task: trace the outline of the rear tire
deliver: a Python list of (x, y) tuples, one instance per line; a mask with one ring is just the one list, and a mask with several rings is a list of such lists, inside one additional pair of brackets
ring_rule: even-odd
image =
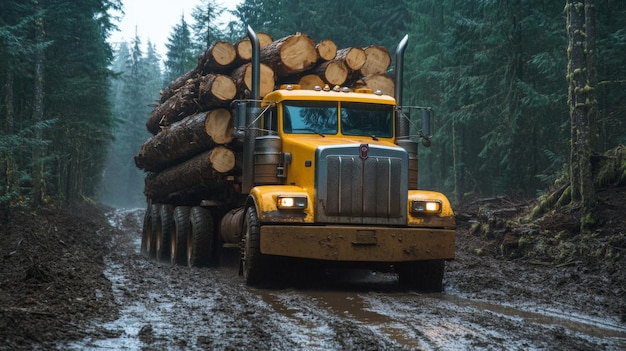
[(253, 206), (247, 208), (244, 216), (242, 232), (241, 265), (244, 279), (247, 285), (252, 286), (257, 286), (266, 281), (266, 277), (268, 268), (268, 258), (261, 253), (260, 248), (260, 225), (258, 221), (257, 213), (255, 207)]
[(206, 208), (197, 206), (191, 208), (190, 215), (190, 219), (191, 229), (187, 238), (187, 262), (188, 266), (193, 267), (207, 266), (213, 257), (214, 249), (214, 239), (213, 222), (211, 212)]
[(150, 226), (149, 237), (147, 241), (147, 252), (149, 257), (154, 258), (156, 255), (156, 239), (159, 234), (161, 227), (160, 212), (161, 204), (152, 204), (150, 210)]
[(171, 255), (171, 264), (187, 265), (187, 260), (186, 252), (187, 248), (187, 239), (191, 230), (190, 215), (190, 207), (184, 206), (179, 206), (174, 209), (174, 224), (172, 234), (170, 237)]
[(443, 292), (443, 281), (445, 266), (445, 260), (427, 260), (425, 261), (416, 261), (403, 263), (398, 265), (397, 270), (399, 277), (400, 284), (408, 288), (423, 292)]
[(151, 205), (148, 205), (145, 211), (143, 221), (142, 232), (140, 252), (143, 255), (148, 256), (148, 242), (150, 241), (152, 228), (151, 227)]
[(161, 205), (160, 214), (160, 229), (156, 238), (156, 257), (157, 261), (165, 262), (170, 260), (171, 253), (170, 252), (170, 242), (171, 232), (174, 228), (173, 210), (173, 206), (165, 204)]

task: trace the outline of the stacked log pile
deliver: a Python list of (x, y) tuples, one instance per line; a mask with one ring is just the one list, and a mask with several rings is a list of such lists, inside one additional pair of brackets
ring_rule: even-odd
[(298, 84), (304, 89), (311, 89), (316, 86), (347, 86), (352, 89), (365, 88), (380, 90), (385, 94), (394, 95), (393, 80), (385, 74), (391, 63), (391, 57), (384, 47), (372, 45), (366, 48), (353, 47), (340, 49), (330, 40), (323, 40), (317, 43), (306, 34), (299, 33), (276, 40), (264, 33), (258, 33), (261, 46), (260, 96), (252, 97), (252, 69), (251, 65), (252, 47), (249, 39), (243, 39), (234, 44), (222, 41), (215, 43), (199, 56), (196, 66), (174, 80), (162, 91), (157, 105), (147, 119), (146, 127), (153, 135), (141, 147), (135, 158), (136, 166), (148, 172), (144, 192), (147, 197), (160, 202), (171, 202), (173, 198), (180, 199), (195, 195), (205, 199), (215, 199), (217, 193), (224, 194), (223, 186), (231, 178), (240, 175), (241, 148), (233, 138), (233, 120), (232, 101), (239, 99), (260, 99), (282, 84)]

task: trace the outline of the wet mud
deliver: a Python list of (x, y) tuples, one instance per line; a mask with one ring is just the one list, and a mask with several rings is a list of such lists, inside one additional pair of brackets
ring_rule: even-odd
[(120, 229), (119, 234), (111, 238), (110, 253), (105, 259), (105, 275), (112, 283), (112, 290), (119, 309), (119, 317), (112, 321), (91, 323), (87, 338), (61, 346), (68, 349), (83, 350), (203, 349), (234, 350), (244, 349), (307, 350), (522, 350), (534, 349), (621, 350), (626, 348), (626, 327), (615, 311), (606, 310), (598, 299), (577, 291), (560, 292), (545, 281), (556, 278), (541, 267), (526, 266), (463, 254), (447, 265), (445, 292), (440, 294), (422, 294), (401, 289), (394, 274), (344, 270), (316, 272), (297, 269), (288, 273), (279, 285), (261, 289), (247, 287), (238, 273), (238, 251), (226, 251), (219, 268), (188, 268), (156, 262), (139, 254), (141, 210), (115, 212), (110, 214), (110, 223)]

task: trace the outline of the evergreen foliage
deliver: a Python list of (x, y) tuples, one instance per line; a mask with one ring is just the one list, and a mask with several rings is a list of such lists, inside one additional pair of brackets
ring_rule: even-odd
[(167, 52), (165, 62), (164, 85), (193, 68), (196, 63), (197, 55), (191, 39), (191, 32), (183, 14), (182, 14), (180, 23), (173, 28), (167, 43), (166, 44)]
[(63, 0), (36, 1), (28, 2), (8, 0), (0, 3), (0, 65), (1, 124), (0, 141), (0, 207), (26, 206), (30, 203), (37, 205), (42, 202), (54, 204), (94, 195), (103, 163), (105, 146), (110, 138), (110, 126), (112, 122), (108, 97), (109, 64), (113, 54), (105, 39), (113, 27), (107, 11), (121, 7), (119, 0), (88, 0), (79, 2)]
[[(397, 43), (408, 32), (409, 42), (405, 64), (404, 105), (432, 106), (435, 110), (432, 148), (420, 148), (420, 187), (446, 192), (457, 202), (471, 194), (540, 194), (567, 170), (571, 138), (567, 88), (567, 32), (563, 2), (537, 0), (515, 1), (396, 0), (384, 2), (372, 0), (338, 1), (266, 0), (243, 0), (233, 13), (239, 20), (228, 24), (216, 23), (223, 9), (212, 0), (202, 0), (193, 12), (191, 25), (184, 18), (171, 31), (163, 63), (149, 42), (145, 50), (139, 38), (118, 47), (115, 59), (106, 39), (113, 26), (108, 10), (121, 8), (120, 0), (87, 0), (78, 2), (65, 0), (27, 1), (8, 0), (0, 2), (0, 207), (30, 204), (34, 183), (41, 185), (42, 201), (62, 202), (99, 193), (103, 201), (118, 206), (136, 206), (142, 202), (143, 174), (134, 167), (132, 156), (148, 135), (144, 124), (162, 86), (195, 66), (198, 54), (219, 39), (233, 42), (244, 37), (247, 25), (276, 39), (302, 31), (316, 40), (332, 39), (339, 48), (376, 44), (385, 45), (393, 57)], [(597, 101), (591, 141), (594, 152), (600, 153), (626, 143), (626, 67), (623, 56), (626, 51), (626, 1), (596, 0), (596, 86), (592, 87)], [(41, 121), (36, 116), (36, 81), (40, 78), (43, 93)], [(41, 54), (43, 71), (36, 75), (37, 54)], [(415, 135), (419, 125), (419, 116), (411, 116)], [(133, 194), (129, 201), (118, 201), (122, 194)], [(42, 28), (43, 37), (36, 38), (37, 28)]]

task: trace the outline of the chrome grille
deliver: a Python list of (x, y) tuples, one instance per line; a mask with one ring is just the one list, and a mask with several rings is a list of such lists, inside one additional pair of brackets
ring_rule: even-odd
[(404, 150), (393, 148), (373, 148), (368, 158), (364, 159), (360, 158), (356, 147), (350, 148), (345, 147), (333, 150), (324, 150), (320, 153), (316, 181), (318, 185), (318, 207), (316, 213), (319, 220), (336, 223), (399, 224), (405, 223), (406, 216), (407, 180), (407, 166), (408, 159)]

